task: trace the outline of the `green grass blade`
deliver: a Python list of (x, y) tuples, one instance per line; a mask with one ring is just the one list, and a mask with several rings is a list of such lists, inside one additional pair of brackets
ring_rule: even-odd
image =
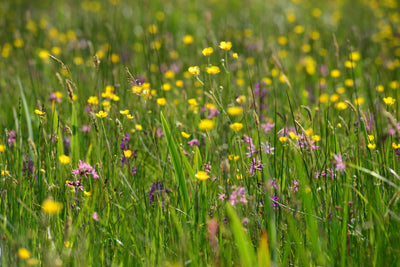
[(72, 119), (71, 123), (72, 127), (71, 148), (71, 152), (72, 164), (75, 166), (77, 164), (79, 157), (79, 149), (78, 130), (77, 116), (76, 109), (74, 103), (72, 103)]
[(33, 135), (32, 124), (28, 106), (25, 96), (24, 91), (20, 78), (18, 77), (17, 79), (20, 89), (23, 105), (24, 106), (27, 123), (28, 131), (29, 138), (33, 141), (34, 140)]
[(183, 198), (184, 206), (186, 210), (186, 212), (189, 208), (189, 198), (187, 186), (185, 177), (184, 177), (182, 165), (179, 156), (177, 148), (172, 136), (167, 122), (162, 112), (161, 113), (161, 119), (163, 130), (165, 134), (168, 148), (171, 158), (175, 172), (175, 174), (178, 180), (179, 188), (180, 193)]
[(234, 209), (229, 202), (225, 205), (227, 213), (231, 223), (231, 229), (238, 247), (239, 254), (242, 266), (256, 266), (256, 257), (253, 248), (252, 244), (247, 234), (244, 232), (242, 224)]

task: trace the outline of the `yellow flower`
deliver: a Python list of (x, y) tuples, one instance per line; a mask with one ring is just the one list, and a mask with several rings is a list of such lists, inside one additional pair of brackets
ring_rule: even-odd
[(214, 128), (214, 124), (215, 125), (214, 121), (207, 119), (203, 119), (205, 120), (201, 120), (198, 126), (200, 130), (212, 130), (210, 129)]
[(207, 173), (203, 171), (198, 171), (195, 176), (196, 176), (196, 178), (202, 181), (207, 180), (209, 177)]
[(97, 97), (98, 96), (90, 96), (87, 102), (89, 103), (87, 104), (98, 105), (99, 101)]
[(6, 146), (4, 145), (0, 145), (0, 152), (4, 152), (6, 148)]
[(63, 204), (59, 202), (57, 202), (51, 199), (48, 199), (44, 201), (41, 206), (43, 211), (48, 214), (55, 214), (59, 213), (62, 209), (63, 208)]
[(235, 60), (236, 59), (238, 58), (238, 54), (237, 53), (233, 53), (232, 56)]
[(321, 94), (319, 98), (320, 103), (327, 103), (329, 99), (329, 98), (328, 94), (324, 93), (325, 94)]
[(191, 44), (195, 41), (194, 40), (193, 36), (189, 35), (185, 35), (183, 38), (183, 42), (186, 44)]
[(210, 66), (212, 67), (207, 67), (206, 71), (207, 71), (208, 74), (212, 74), (214, 75), (219, 73), (220, 71), (219, 67), (215, 66)]
[(120, 100), (120, 97), (114, 94), (111, 94), (110, 98), (114, 101), (116, 102)]
[(336, 90), (337, 93), (340, 94), (344, 94), (346, 90), (345, 89), (344, 87), (338, 87)]
[(359, 52), (355, 51), (349, 54), (349, 59), (353, 61), (358, 61), (360, 58), (361, 57)]
[(382, 85), (378, 85), (377, 84), (376, 89), (378, 92), (383, 92), (384, 90), (384, 86)]
[(193, 75), (199, 75), (200, 73), (200, 68), (197, 66), (192, 66), (188, 68), (189, 73)]
[(130, 114), (129, 115), (128, 113), (127, 118), (131, 120), (132, 119), (135, 117)]
[(277, 40), (280, 45), (286, 45), (288, 41), (287, 37), (283, 36), (279, 36)]
[(70, 161), (70, 157), (65, 155), (61, 155), (60, 157), (59, 155), (59, 159), (60, 163), (65, 164), (69, 164), (71, 160)]
[(371, 142), (375, 139), (373, 135), (368, 135), (368, 140)]
[(26, 260), (30, 258), (31, 257), (31, 253), (25, 248), (20, 248), (18, 251), (18, 255), (21, 259)]
[(399, 149), (400, 148), (400, 144), (397, 144), (393, 142), (392, 145), (393, 149)]
[(351, 87), (355, 84), (354, 83), (352, 79), (346, 79), (344, 82), (345, 86), (350, 87)]
[(175, 83), (176, 86), (179, 87), (183, 87), (184, 84), (182, 80), (177, 80)]
[(234, 131), (239, 131), (243, 128), (243, 124), (241, 123), (234, 123), (230, 125), (230, 128)]
[(231, 42), (221, 41), (219, 47), (222, 49), (227, 51), (231, 49), (232, 45), (232, 44)]
[(188, 103), (192, 106), (197, 106), (198, 104), (196, 99), (194, 98), (190, 98), (192, 99), (188, 99)]
[(295, 14), (291, 13), (290, 13), (288, 14), (287, 14), (286, 18), (289, 23), (292, 23), (296, 21), (296, 17)]
[(315, 142), (319, 142), (321, 139), (322, 138), (318, 135), (314, 135), (311, 137)]
[(320, 17), (322, 13), (320, 9), (318, 8), (314, 8), (312, 11), (312, 16), (316, 18)]
[(295, 26), (294, 31), (296, 34), (300, 34), (304, 32), (304, 26), (300, 25), (296, 25), (298, 26)]
[(158, 98), (157, 100), (157, 104), (161, 106), (164, 106), (166, 103), (166, 99), (164, 98)]
[(161, 86), (162, 90), (166, 91), (170, 91), (171, 89), (171, 85), (168, 83), (166, 83)]
[(383, 98), (383, 100), (387, 106), (388, 104), (389, 106), (394, 104), (396, 100), (397, 99), (395, 99), (391, 97), (385, 97), (387, 98)]
[(132, 151), (130, 150), (126, 150), (124, 151), (124, 155), (126, 158), (130, 158), (132, 155)]
[(299, 139), (299, 135), (298, 137), (294, 132), (289, 132), (289, 135), (292, 140), (295, 140), (293, 139), (298, 140)]
[(347, 103), (343, 102), (339, 102), (335, 104), (335, 108), (339, 110), (345, 110), (347, 107)]
[(330, 101), (333, 102), (337, 102), (339, 100), (340, 96), (338, 94), (334, 94), (330, 96)]
[(369, 150), (370, 148), (371, 150), (376, 148), (376, 144), (369, 143), (368, 146)]
[(202, 53), (204, 56), (208, 56), (212, 54), (214, 50), (213, 49), (212, 47), (206, 47), (208, 48), (204, 48), (202, 51)]
[(340, 71), (337, 69), (335, 69), (331, 71), (331, 77), (336, 78), (338, 78), (340, 75)]
[(243, 108), (241, 107), (229, 107), (227, 110), (228, 114), (232, 116), (237, 116), (243, 113)]
[(287, 141), (287, 137), (280, 137), (279, 140), (281, 143), (285, 143)]
[(399, 82), (397, 81), (392, 81), (389, 83), (389, 87), (392, 89), (398, 89), (399, 87)]
[(126, 115), (129, 114), (129, 110), (120, 110), (120, 114), (122, 115)]
[(246, 101), (246, 96), (242, 95), (241, 95), (236, 98), (236, 102), (239, 104), (244, 104)]
[(84, 195), (89, 197), (92, 196), (92, 192), (90, 190), (89, 192), (85, 191), (84, 190)]
[(187, 133), (183, 131), (182, 131), (181, 134), (184, 138), (188, 138), (192, 135)]
[(46, 115), (44, 114), (46, 113), (37, 109), (35, 110), (35, 114), (39, 115), (40, 116)]
[(242, 180), (243, 179), (243, 175), (241, 174), (237, 174), (236, 177), (238, 180)]
[(135, 127), (136, 130), (142, 131), (143, 129), (143, 128), (140, 124), (136, 124)]
[(316, 39), (317, 41), (320, 37), (320, 33), (317, 31), (312, 31), (310, 34), (310, 38), (315, 41)]
[(66, 248), (68, 248), (72, 247), (72, 243), (68, 241), (64, 241), (64, 244)]
[(96, 113), (96, 116), (100, 118), (103, 118), (108, 116), (108, 113), (103, 111), (98, 111), (100, 112)]
[(354, 101), (355, 105), (359, 105), (363, 104), (365, 100), (363, 99), (365, 98), (360, 97), (358, 99), (357, 97)]
[(114, 63), (118, 63), (120, 59), (119, 55), (114, 53), (112, 54), (111, 55), (111, 62)]
[(345, 63), (345, 67), (348, 68), (355, 68), (356, 64), (355, 62), (347, 61)]
[(149, 25), (148, 28), (149, 33), (154, 34), (156, 34), (158, 30), (156, 25), (152, 24), (153, 25)]

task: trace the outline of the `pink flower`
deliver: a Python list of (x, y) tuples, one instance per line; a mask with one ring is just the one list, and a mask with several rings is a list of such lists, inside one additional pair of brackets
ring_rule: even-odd
[(94, 220), (98, 222), (99, 221), (97, 212), (94, 212), (92, 216), (93, 220)]

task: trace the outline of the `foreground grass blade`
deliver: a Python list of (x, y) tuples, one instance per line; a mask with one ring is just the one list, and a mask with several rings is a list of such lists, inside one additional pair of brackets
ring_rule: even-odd
[(227, 214), (230, 220), (232, 233), (233, 231), (234, 238), (238, 246), (239, 255), (241, 260), (242, 266), (255, 266), (256, 262), (255, 259), (256, 259), (252, 244), (251, 243), (249, 238), (243, 229), (243, 226), (238, 217), (234, 209), (228, 201), (225, 207), (226, 207)]
[(33, 135), (32, 125), (28, 107), (24, 92), (24, 91), (20, 78), (18, 77), (17, 79), (20, 89), (23, 105), (24, 106), (27, 123), (29, 137), (32, 141), (34, 140)]
[(163, 130), (164, 132), (166, 137), (168, 148), (171, 158), (175, 172), (175, 174), (178, 180), (179, 188), (180, 193), (183, 198), (184, 206), (186, 210), (186, 212), (189, 208), (189, 198), (187, 186), (185, 177), (184, 177), (182, 165), (179, 156), (177, 148), (172, 136), (167, 122), (162, 112), (161, 111), (161, 116), (160, 114)]

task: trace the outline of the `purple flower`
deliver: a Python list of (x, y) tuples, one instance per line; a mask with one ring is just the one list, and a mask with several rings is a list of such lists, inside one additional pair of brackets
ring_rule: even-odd
[(194, 139), (186, 143), (189, 145), (192, 146), (200, 146), (200, 142), (196, 139)]
[[(154, 182), (153, 181), (152, 186), (148, 194), (149, 199), (149, 203), (152, 204), (155, 200), (160, 199), (158, 198), (163, 195), (161, 194), (165, 191), (164, 186), (162, 183), (163, 182)], [(163, 201), (163, 198), (162, 199)]]
[(78, 190), (84, 191), (84, 189), (83, 185), (80, 180), (77, 180), (73, 181), (69, 181), (64, 185), (73, 189), (73, 192), (76, 192)]
[(211, 170), (211, 164), (209, 160), (208, 162), (203, 164), (204, 171), (208, 174), (210, 174)]
[(270, 185), (276, 189), (277, 189), (277, 186), (275, 178), (274, 179), (269, 181)]
[(90, 132), (91, 129), (89, 125), (82, 125), (82, 128), (79, 130), (82, 132), (86, 132), (84, 133)]
[(78, 168), (74, 170), (72, 170), (72, 174), (74, 174), (79, 177), (83, 177), (87, 178), (88, 175), (92, 175), (93, 179), (98, 179), (99, 177), (99, 176), (96, 172), (94, 167), (93, 167), (89, 164), (80, 160), (79, 161)]
[(229, 200), (232, 206), (233, 206), (237, 203), (240, 202), (244, 204), (245, 204), (249, 201), (246, 200), (245, 193), (245, 188), (243, 187), (238, 187), (236, 190), (232, 191), (231, 196), (230, 194)]
[(137, 171), (137, 167), (132, 167), (132, 174), (133, 176), (136, 175)]
[(9, 132), (8, 133), (8, 138), (9, 136), (8, 141), (9, 147), (11, 147), (15, 142), (16, 144), (16, 135), (14, 130), (13, 130)]
[(23, 175), (27, 177), (28, 178), (32, 178), (33, 173), (35, 168), (34, 163), (30, 158), (28, 160), (23, 162), (23, 169), (22, 171)]
[(272, 130), (273, 127), (275, 127), (275, 123), (268, 122), (264, 124), (261, 124), (261, 126), (263, 129), (265, 133), (267, 133), (271, 130)]
[(272, 204), (273, 208), (278, 208), (279, 204), (277, 203), (279, 199), (279, 197), (276, 193), (275, 195), (272, 195)]
[(276, 148), (269, 146), (271, 145), (267, 142), (269, 141), (266, 141), (265, 144), (261, 143), (262, 148), (264, 152), (270, 155), (274, 155), (274, 149)]
[(336, 155), (334, 154), (333, 156), (335, 160), (336, 167), (336, 171), (340, 171), (342, 174), (345, 169), (345, 164), (343, 162), (342, 156), (340, 152), (338, 155)]
[(59, 103), (63, 102), (62, 101), (61, 98), (57, 97), (57, 94), (55, 93), (51, 93), (50, 96), (50, 100), (55, 101)]
[(317, 170), (316, 173), (315, 178), (325, 178), (330, 177), (333, 181), (336, 177), (336, 174), (334, 170), (332, 169), (334, 168), (327, 168), (327, 169), (320, 171)]
[(292, 189), (294, 193), (298, 192), (299, 188), (299, 181), (296, 179), (294, 179), (293, 184), (294, 185), (290, 188)]
[(98, 222), (99, 220), (97, 212), (94, 212), (92, 216), (93, 220), (94, 220)]
[(248, 144), (247, 149), (246, 155), (248, 158), (252, 157), (256, 154), (258, 153), (253, 142), (252, 138), (246, 135), (245, 134), (242, 138), (243, 142), (246, 144)]
[(227, 196), (223, 193), (219, 193), (218, 195), (218, 199), (223, 201), (226, 197)]
[(253, 158), (251, 163), (250, 170), (250, 175), (251, 177), (255, 175), (255, 171), (257, 170), (261, 172), (263, 167), (264, 167), (264, 166), (261, 161), (262, 160), (258, 159)]

